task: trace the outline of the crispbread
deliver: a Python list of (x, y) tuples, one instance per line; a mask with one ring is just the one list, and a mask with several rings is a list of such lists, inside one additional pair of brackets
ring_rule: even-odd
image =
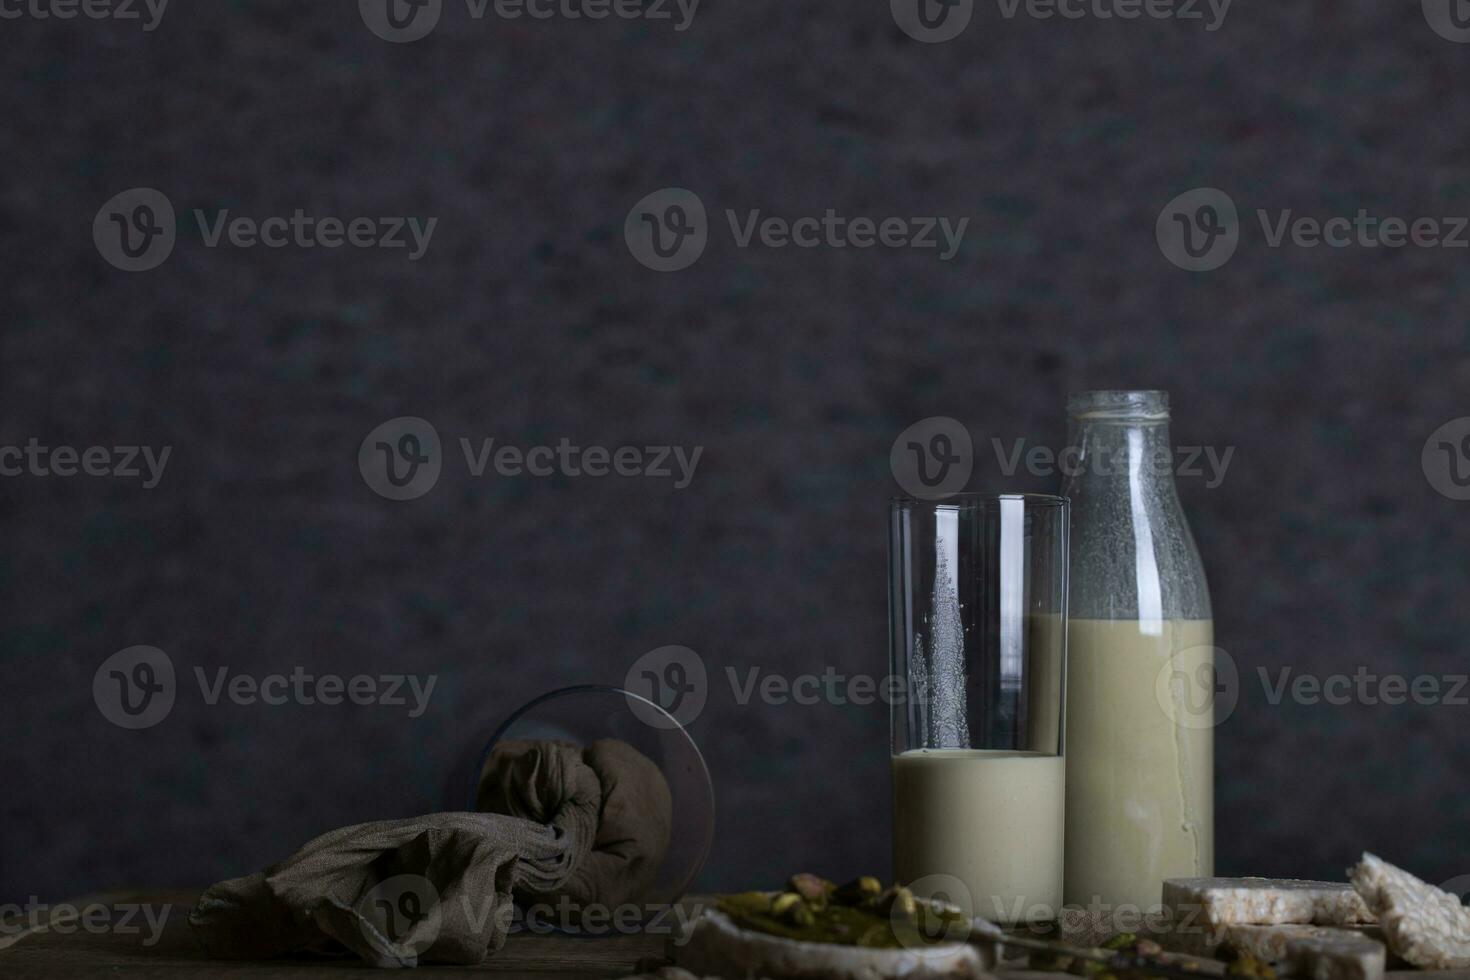
[(1344, 926), (1371, 924), (1376, 920), (1368, 907), (1350, 884), (1318, 881), (1246, 877), (1167, 879), (1163, 887), (1163, 904), (1169, 909), (1177, 928), (1193, 923), (1211, 929), (1228, 925), (1299, 925)]
[(1386, 952), (1384, 944), (1351, 929), (1303, 925), (1269, 926), (1241, 925), (1226, 927), (1227, 941), (1235, 950), (1248, 953), (1263, 961), (1276, 963), (1283, 973), (1295, 977), (1308, 977), (1314, 980), (1380, 980), (1385, 970)]
[(1393, 952), (1414, 965), (1430, 969), (1460, 968), (1470, 966), (1470, 914), (1457, 897), (1431, 885), (1369, 853), (1364, 853), (1362, 861), (1348, 872), (1354, 886), (1367, 905), (1379, 918), (1386, 941)]
[(1314, 980), (1381, 980), (1385, 971), (1386, 952), (1384, 944), (1364, 932), (1375, 927), (1331, 927), (1292, 924), (1288, 925), (1267, 925), (1179, 926), (1172, 932), (1158, 935), (1159, 941), (1171, 951), (1199, 957), (1219, 957), (1226, 948), (1247, 953), (1264, 962), (1274, 963), (1282, 974)]

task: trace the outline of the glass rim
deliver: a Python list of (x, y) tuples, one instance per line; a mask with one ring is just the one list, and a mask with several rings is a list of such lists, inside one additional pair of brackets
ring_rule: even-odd
[(930, 507), (948, 505), (966, 505), (971, 506), (1003, 501), (1018, 500), (1044, 507), (1065, 507), (1069, 502), (1067, 498), (1058, 494), (985, 492), (962, 492), (924, 497), (909, 495), (894, 496), (889, 498), (891, 506), (895, 509), (917, 506)]
[(1067, 410), (1069, 418), (1081, 421), (1133, 420), (1144, 421), (1161, 421), (1169, 419), (1171, 412), (1171, 402), (1168, 389), (1095, 389), (1075, 392), (1068, 397)]

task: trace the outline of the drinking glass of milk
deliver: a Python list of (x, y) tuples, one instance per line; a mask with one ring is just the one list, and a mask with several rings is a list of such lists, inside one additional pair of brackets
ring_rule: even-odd
[(1161, 905), (1163, 879), (1213, 874), (1213, 628), (1210, 599), (1201, 560), (1176, 493), (1168, 395), (1161, 391), (1091, 391), (1073, 395), (1069, 402), (1071, 459), (1064, 491), (1072, 506), (1066, 785), (1066, 903), (1112, 910), (1148, 910)]
[(1005, 923), (1056, 916), (1062, 901), (1065, 773), (1063, 729), (1069, 505), (1062, 497), (1026, 494), (960, 494), (932, 500), (896, 499), (890, 510), (890, 640), (893, 674), (902, 684), (891, 715), (895, 877), (923, 897), (946, 899), (974, 915)]

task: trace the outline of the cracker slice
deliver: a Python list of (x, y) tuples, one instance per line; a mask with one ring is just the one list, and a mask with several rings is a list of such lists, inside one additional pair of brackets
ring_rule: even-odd
[(1470, 966), (1470, 909), (1466, 909), (1457, 897), (1429, 884), (1365, 851), (1361, 862), (1349, 871), (1352, 883), (1367, 905), (1377, 916), (1390, 949), (1409, 963), (1428, 969), (1450, 969)]

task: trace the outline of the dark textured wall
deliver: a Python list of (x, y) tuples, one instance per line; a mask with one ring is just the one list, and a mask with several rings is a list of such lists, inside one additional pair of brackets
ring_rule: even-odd
[[(148, 33), (132, 23), (22, 19), (0, 21), (0, 275), (4, 283), (2, 444), (172, 446), (157, 488), (124, 478), (11, 476), (1, 479), (0, 900), (51, 899), (120, 883), (197, 884), (262, 865), (327, 827), (434, 808), (458, 750), (526, 697), (569, 682), (617, 682), (645, 650), (682, 643), (712, 670), (884, 673), (887, 457), (898, 432), (929, 415), (955, 416), (987, 447), (990, 436), (1061, 443), (1066, 393), (1082, 387), (1155, 386), (1174, 393), (1176, 442), (1236, 448), (1221, 486), (1181, 485), (1214, 590), (1218, 636), (1244, 675), (1239, 707), (1218, 730), (1219, 862), (1222, 872), (1335, 876), (1367, 846), (1436, 881), (1470, 871), (1465, 706), (1269, 704), (1255, 670), (1452, 674), (1465, 670), (1467, 507), (1431, 487), (1420, 454), (1434, 429), (1468, 412), (1465, 250), (1269, 246), (1253, 214), (1439, 216), (1470, 215), (1466, 117), (1470, 48), (1437, 35), (1415, 2), (1240, 3), (1214, 33), (1197, 21), (1008, 19), (987, 3), (957, 40), (921, 45), (898, 30), (886, 4), (707, 0), (686, 32), (667, 23), (471, 20), (457, 1), (423, 41), (391, 46), (371, 34), (350, 2), (179, 3)], [(704, 885), (754, 886), (800, 865), (838, 876), (888, 868), (887, 712), (881, 707), (741, 704), (719, 682), (694, 727), (716, 779), (722, 819)], [(131, 732), (109, 723), (92, 697), (93, 674), (108, 655), (138, 643), (162, 648), (180, 671), (437, 673), (432, 708), (417, 720), (383, 707), (209, 705), (187, 689), (161, 724)], [(903, 250), (737, 248), (724, 209), (780, 215), (968, 216), (972, 224), (955, 259)], [(298, 207), (314, 214), (438, 217), (430, 249), (416, 262), (399, 250), (205, 247), (191, 210), (289, 216)], [(650, 478), (470, 477), (453, 444), (461, 436), (509, 443), (704, 447), (690, 487)], [(377, 424), (404, 414), (427, 418), (451, 447), (440, 482), (421, 499), (393, 503), (370, 490), (357, 466), (358, 445)], [(622, 232), (634, 202), (670, 185), (695, 191), (712, 216), (709, 249), (691, 268), (661, 275), (634, 261)], [(1180, 271), (1155, 244), (1155, 219), (1174, 196), (1201, 185), (1226, 191), (1243, 216), (1238, 252), (1215, 272)], [(156, 270), (127, 274), (102, 260), (91, 229), (103, 201), (140, 185), (166, 193), (180, 219), (176, 249)], [(972, 488), (1054, 489), (1047, 477), (1007, 477), (982, 453)]]

